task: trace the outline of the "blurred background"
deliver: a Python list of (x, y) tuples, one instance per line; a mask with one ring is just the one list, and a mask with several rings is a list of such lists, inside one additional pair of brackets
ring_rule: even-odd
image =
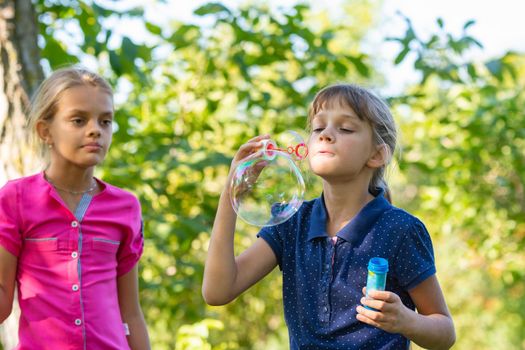
[[(389, 102), (401, 133), (400, 148), (389, 174), (394, 204), (415, 214), (426, 224), (434, 242), (438, 275), (456, 325), (457, 341), (454, 349), (525, 349), (525, 42), (516, 1), (499, 1), (495, 9), (473, 1), (424, 2), (393, 0), (340, 0), (327, 5), (311, 2), (279, 1), (223, 2), (183, 1), (0, 0), (0, 182), (37, 171), (25, 143), (25, 108), (35, 87), (53, 69), (77, 62), (101, 73), (115, 87), (117, 112), (114, 139), (110, 153), (96, 176), (135, 193), (143, 205), (146, 245), (140, 268), (141, 302), (149, 328), (153, 349), (288, 349), (288, 337), (282, 309), (280, 274), (277, 270), (226, 307), (206, 307), (200, 293), (204, 262), (217, 203), (235, 150), (249, 138), (262, 133), (276, 134), (288, 129), (304, 131), (308, 104), (319, 89), (334, 82), (353, 82), (372, 88)], [(257, 229), (239, 221), (235, 251), (240, 252), (254, 241)], [(10, 349), (16, 340), (16, 316), (1, 327), (3, 348)], [(308, 186), (308, 199), (319, 195), (319, 184), (314, 181)]]

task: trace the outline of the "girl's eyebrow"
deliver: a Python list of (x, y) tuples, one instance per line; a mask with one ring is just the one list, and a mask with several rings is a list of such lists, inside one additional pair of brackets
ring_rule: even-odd
[[(76, 115), (80, 115), (84, 116), (89, 114), (88, 112), (80, 109), (73, 109), (67, 111), (67, 115), (72, 116)], [(99, 116), (108, 116), (113, 117), (114, 114), (113, 111), (109, 110), (107, 111), (101, 112)]]
[(83, 115), (87, 114), (87, 112), (83, 110), (77, 109), (70, 109), (72, 110), (68, 110), (67, 113), (69, 115)]
[[(344, 112), (340, 113), (337, 115), (346, 118), (348, 118), (352, 120), (359, 121), (360, 121), (361, 123), (362, 119), (355, 115), (350, 113)], [(319, 111), (312, 119), (312, 121), (316, 119), (317, 118), (322, 118), (325, 116), (325, 112), (323, 111)]]

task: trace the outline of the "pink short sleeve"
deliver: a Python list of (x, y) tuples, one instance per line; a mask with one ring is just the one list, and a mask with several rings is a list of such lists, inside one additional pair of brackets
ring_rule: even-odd
[(9, 182), (0, 189), (0, 245), (10, 253), (18, 257), (21, 249), (21, 239), (18, 209), (20, 199), (18, 196), (16, 184)]
[(122, 276), (131, 270), (139, 260), (142, 254), (144, 242), (143, 235), (143, 224), (141, 216), (140, 204), (136, 198), (133, 206), (130, 210), (131, 217), (129, 223), (129, 228), (117, 257), (118, 261), (117, 276)]

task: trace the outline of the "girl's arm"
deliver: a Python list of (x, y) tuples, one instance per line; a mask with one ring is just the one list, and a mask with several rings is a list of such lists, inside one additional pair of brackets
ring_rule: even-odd
[[(236, 220), (236, 215), (230, 203), (228, 187), (227, 185), (220, 198), (217, 212), (214, 223), (204, 271), (202, 293), (206, 302), (211, 305), (222, 305), (227, 304), (274, 269), (277, 264), (277, 260), (270, 246), (263, 240), (259, 239), (238, 257), (234, 256), (234, 236)], [(260, 141), (269, 137), (267, 136), (258, 136), (240, 147), (232, 163), (232, 169), (244, 158), (258, 149), (261, 145)], [(227, 184), (233, 175), (230, 173)]]
[(382, 312), (378, 312), (366, 309), (361, 306), (357, 308), (359, 320), (392, 333), (400, 333), (423, 348), (430, 349), (449, 349), (455, 342), (456, 337), (453, 322), (436, 276), (433, 275), (412, 289), (408, 291), (417, 308), (417, 313), (407, 308), (396, 294), (388, 291), (370, 291), (368, 295), (375, 300), (361, 300), (362, 304), (367, 305)]
[(13, 301), (17, 264), (17, 258), (2, 247), (0, 245), (0, 324), (4, 322), (11, 313)]
[(445, 301), (443, 294), (436, 276), (433, 275), (411, 290), (408, 291), (417, 308), (418, 314), (412, 311), (410, 314), (412, 318), (405, 332), (405, 336), (421, 346), (431, 349), (449, 349), (455, 343), (456, 337), (453, 321)]
[(132, 350), (150, 350), (149, 338), (143, 314), (139, 303), (138, 282), (138, 268), (136, 264), (129, 272), (117, 278), (118, 293), (119, 303), (121, 315), (123, 322), (126, 323), (129, 329), (128, 342)]

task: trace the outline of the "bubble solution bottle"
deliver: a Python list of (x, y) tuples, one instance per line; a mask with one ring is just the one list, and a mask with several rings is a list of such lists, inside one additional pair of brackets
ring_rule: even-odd
[[(379, 257), (371, 258), (368, 264), (368, 275), (366, 289), (366, 299), (370, 300), (374, 298), (368, 296), (368, 291), (375, 290), (383, 291), (385, 290), (387, 271), (388, 273), (388, 260)], [(379, 311), (375, 309), (368, 306), (364, 307), (370, 310)]]

